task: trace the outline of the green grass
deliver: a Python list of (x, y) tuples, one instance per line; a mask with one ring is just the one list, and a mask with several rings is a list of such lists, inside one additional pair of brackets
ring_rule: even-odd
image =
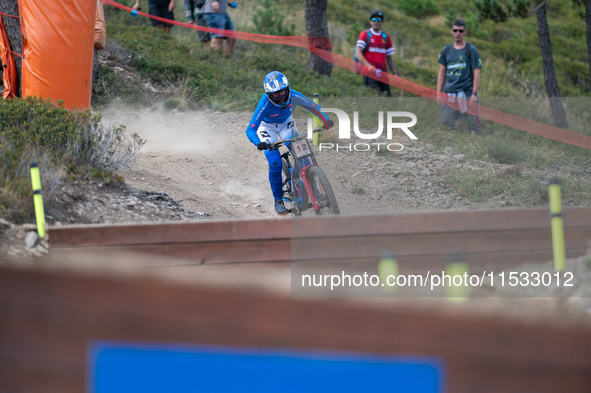
[(113, 171), (132, 157), (144, 142), (136, 136), (126, 136), (124, 127), (108, 127), (101, 124), (101, 117), (86, 111), (71, 111), (64, 108), (59, 101), (57, 104), (35, 98), (19, 99), (0, 100), (0, 217), (19, 223), (29, 221), (33, 216), (33, 195), (29, 178), (29, 167), (32, 162), (37, 162), (41, 172), (44, 196), (49, 196), (57, 189), (63, 178), (69, 176), (86, 178), (93, 177), (115, 178)]
[[(398, 1), (382, 1), (329, 0), (327, 16), (332, 25), (361, 30), (356, 24), (363, 28), (369, 28), (367, 14), (378, 7), (386, 14), (383, 29), (392, 36), (397, 52), (394, 57), (396, 63), (401, 65), (401, 76), (408, 77), (418, 82), (428, 82), (427, 78), (415, 80), (416, 75), (408, 72), (408, 61), (429, 70), (430, 75), (437, 75), (437, 57), (442, 47), (452, 41), (449, 27), (444, 16), (453, 8), (455, 15), (469, 21), (470, 13), (477, 16), (477, 10), (472, 1), (439, 0), (435, 2), (442, 10), (440, 17), (418, 19), (406, 16), (400, 7)], [(483, 81), (494, 81), (481, 89), (481, 96), (518, 96), (545, 95), (536, 22), (534, 17), (524, 20), (514, 18), (505, 23), (481, 22), (476, 16), (474, 28), (468, 31), (467, 40), (477, 47), (483, 60)], [(591, 86), (585, 40), (585, 23), (581, 13), (582, 8), (569, 0), (554, 0), (548, 4), (548, 14), (554, 59), (561, 96), (570, 97), (590, 96)], [(489, 73), (501, 64), (503, 69), (519, 77), (519, 90), (514, 89), (515, 76), (490, 78)], [(352, 53), (354, 40), (345, 43), (344, 54)], [(426, 86), (435, 87), (435, 80)], [(503, 92), (511, 92), (511, 94), (498, 94)]]
[(126, 79), (118, 74), (110, 68), (105, 66), (99, 66), (98, 77), (92, 88), (92, 107), (99, 108), (109, 104), (115, 100), (122, 100), (129, 104), (137, 106), (146, 105), (151, 102), (151, 98), (144, 89), (139, 81)]
[[(288, 76), (294, 89), (309, 95), (314, 92), (324, 96), (366, 96), (373, 95), (372, 91), (362, 87), (361, 77), (340, 69), (335, 70), (332, 78), (321, 76), (306, 67), (310, 55), (306, 49), (271, 45), (261, 45), (243, 41), (237, 43), (235, 55), (230, 61), (217, 51), (204, 51), (193, 30), (186, 33), (176, 33), (182, 28), (174, 27), (175, 34), (169, 36), (139, 20), (129, 18), (126, 12), (105, 6), (106, 10), (109, 38), (116, 41), (132, 54), (131, 65), (139, 75), (162, 87), (177, 86), (184, 80), (186, 90), (190, 92), (192, 104), (206, 106), (212, 102), (238, 103), (236, 110), (251, 110), (255, 108), (262, 91), (261, 82), (268, 72), (279, 69)], [(118, 83), (114, 79), (106, 84)], [(106, 73), (101, 77), (113, 77)], [(103, 82), (99, 77), (99, 85)]]
[(548, 187), (547, 180), (552, 177), (556, 177), (561, 180), (562, 200), (563, 205), (570, 206), (589, 205), (591, 202), (589, 173), (582, 173), (572, 166), (561, 167), (561, 169), (553, 169), (534, 172), (534, 167), (526, 166), (523, 173), (516, 172), (505, 176), (500, 176), (491, 170), (478, 171), (470, 169), (452, 171), (443, 179), (447, 184), (459, 192), (463, 196), (475, 202), (486, 202), (491, 200), (495, 197), (501, 196), (510, 201), (513, 205), (522, 207), (543, 206), (548, 204)]
[[(175, 26), (171, 38), (151, 27), (146, 18), (130, 18), (127, 13), (105, 5), (109, 35), (133, 54), (132, 64), (140, 75), (164, 87), (188, 78), (187, 88), (193, 92), (197, 104), (215, 101), (239, 102), (244, 103), (243, 109), (254, 107), (260, 91), (260, 81), (267, 72), (278, 69), (288, 75), (295, 88), (307, 94), (316, 92), (323, 96), (370, 96), (374, 94), (361, 87), (361, 77), (344, 69), (335, 69), (331, 78), (322, 77), (305, 68), (310, 56), (308, 50), (277, 45), (261, 45), (239, 40), (233, 60), (229, 61), (218, 53), (203, 50), (195, 31)], [(334, 51), (348, 57), (352, 56), (358, 32), (368, 27), (368, 15), (373, 9), (380, 8), (386, 15), (383, 29), (391, 35), (397, 50), (394, 59), (401, 76), (431, 88), (435, 88), (438, 65), (437, 57), (442, 47), (451, 42), (451, 36), (444, 17), (418, 18), (407, 16), (397, 0), (373, 0), (361, 2), (353, 0), (329, 0), (327, 14)], [(467, 39), (478, 48), (484, 63), (481, 96), (514, 97), (545, 96), (535, 17), (524, 20), (514, 18), (503, 24), (496, 24), (490, 21), (479, 22), (476, 16)], [(591, 80), (586, 57), (585, 24), (577, 7), (569, 0), (554, 0), (548, 10), (556, 71), (562, 96), (590, 96)], [(278, 14), (285, 15), (285, 24), (296, 23), (296, 34), (304, 34), (304, 1), (275, 0), (273, 8)], [(262, 9), (259, 1), (244, 0), (237, 9), (229, 11), (238, 30), (254, 32), (253, 16)], [(434, 3), (446, 14), (453, 8), (457, 16), (466, 18), (478, 12), (470, 0), (451, 1), (439, 0)], [(184, 21), (182, 1), (178, 0), (175, 15), (177, 20)], [(134, 0), (122, 0), (130, 6)]]
[(496, 139), (486, 146), (486, 155), (494, 162), (502, 164), (514, 164), (522, 162), (528, 157), (528, 153), (526, 149), (514, 144), (514, 141), (507, 139), (503, 141)]
[(177, 109), (179, 110), (183, 110), (187, 109), (183, 106), (183, 103), (180, 98), (173, 97), (165, 100), (163, 104), (164, 109), (169, 110)]
[[(541, 143), (533, 142), (526, 136), (507, 138), (512, 132), (498, 133), (482, 137), (477, 137), (466, 134), (453, 134), (434, 129), (427, 131), (427, 135), (422, 142), (434, 143), (437, 152), (442, 153), (445, 147), (450, 147), (456, 152), (467, 155), (468, 164), (474, 163), (482, 169), (478, 170), (467, 167), (458, 168), (454, 167), (449, 168), (443, 178), (445, 183), (465, 197), (474, 202), (487, 202), (496, 197), (503, 197), (515, 206), (528, 207), (548, 205), (548, 189), (547, 180), (551, 178), (559, 178), (562, 182), (563, 205), (568, 206), (591, 205), (591, 183), (589, 179), (591, 172), (591, 153), (584, 151), (578, 153), (564, 149), (565, 145), (547, 141)], [(505, 165), (500, 167), (494, 165)]]
[[(369, 27), (368, 14), (377, 7), (386, 14), (383, 30), (390, 34), (396, 47), (395, 62), (401, 77), (435, 89), (438, 66), (437, 57), (442, 47), (452, 42), (446, 19), (462, 16), (471, 25), (467, 40), (478, 48), (483, 60), (480, 94), (483, 104), (499, 110), (548, 124), (552, 123), (548, 105), (538, 98), (546, 97), (535, 17), (524, 20), (514, 18), (503, 24), (478, 20), (475, 4), (468, 0), (437, 0), (433, 2), (442, 10), (438, 16), (410, 17), (397, 0), (329, 0), (327, 14), (334, 52), (351, 58), (359, 31)], [(131, 64), (139, 75), (164, 88), (174, 86), (175, 93), (164, 98), (183, 100), (188, 108), (207, 107), (220, 111), (253, 111), (262, 92), (261, 82), (265, 74), (277, 69), (287, 75), (293, 88), (307, 95), (318, 92), (321, 97), (342, 98), (345, 110), (357, 110), (349, 97), (375, 97), (373, 91), (362, 87), (362, 77), (344, 69), (335, 68), (331, 77), (321, 76), (306, 68), (310, 55), (306, 49), (275, 45), (262, 45), (238, 40), (234, 57), (229, 60), (216, 51), (205, 51), (196, 38), (196, 32), (178, 27), (168, 36), (150, 26), (147, 20), (129, 18), (127, 14), (106, 6), (108, 35), (132, 54)], [(425, 101), (415, 106), (420, 121), (415, 130), (421, 144), (432, 143), (437, 153), (448, 147), (472, 160), (496, 164), (520, 165), (519, 170), (501, 175), (491, 170), (476, 171), (457, 167), (446, 175), (446, 182), (471, 200), (480, 202), (503, 194), (518, 206), (533, 206), (545, 203), (546, 186), (543, 182), (551, 176), (563, 179), (564, 204), (590, 204), (589, 165), (585, 163), (591, 156), (589, 151), (489, 122), (483, 125), (484, 137), (478, 138), (464, 134), (449, 134), (440, 123), (437, 105)], [(586, 56), (585, 27), (580, 8), (569, 0), (555, 0), (549, 3), (548, 14), (557, 78), (564, 100), (572, 131), (591, 135), (591, 111), (588, 104), (591, 82)], [(305, 35), (304, 1), (275, 0), (273, 7), (285, 17), (285, 26), (295, 23), (296, 34)], [(243, 0), (238, 9), (229, 11), (237, 30), (255, 32), (252, 16), (261, 8), (257, 0)], [(366, 118), (361, 113), (360, 120), (375, 128), (375, 113)], [(182, 2), (177, 0), (176, 18), (183, 21)], [(395, 96), (412, 97), (409, 93), (394, 89)], [(117, 82), (114, 76), (105, 71), (104, 75)], [(121, 85), (120, 89), (135, 90), (129, 86)], [(391, 103), (400, 110), (401, 102)]]

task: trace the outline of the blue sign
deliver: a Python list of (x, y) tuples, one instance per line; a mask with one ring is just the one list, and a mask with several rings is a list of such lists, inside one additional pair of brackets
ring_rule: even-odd
[(138, 345), (110, 342), (93, 344), (90, 351), (89, 393), (158, 393), (213, 392), (283, 392), (311, 393), (344, 392), (382, 392), (443, 393), (445, 380), (443, 364), (435, 359), (418, 357), (383, 357), (355, 354), (344, 354), (332, 352), (251, 350), (233, 348)]

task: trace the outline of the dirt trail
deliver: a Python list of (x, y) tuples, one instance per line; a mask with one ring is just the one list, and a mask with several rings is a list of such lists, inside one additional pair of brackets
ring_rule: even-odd
[(179, 201), (187, 211), (209, 212), (216, 219), (237, 219), (275, 217), (267, 190), (266, 160), (244, 137), (244, 124), (250, 120), (241, 114), (215, 114), (211, 112), (169, 112), (144, 110), (134, 113), (118, 110), (112, 110), (105, 114), (105, 118), (127, 125), (129, 131), (137, 133), (148, 141), (131, 167), (123, 172), (126, 182), (134, 188), (166, 192)]
[[(129, 131), (137, 133), (147, 141), (136, 161), (123, 174), (128, 184), (139, 189), (166, 192), (181, 202), (185, 210), (211, 213), (213, 219), (277, 218), (273, 208), (273, 200), (267, 177), (267, 164), (263, 154), (252, 145), (245, 136), (245, 127), (250, 119), (250, 113), (225, 113), (208, 110), (197, 112), (166, 112), (161, 109), (144, 109), (136, 112), (114, 107), (105, 113), (103, 118), (126, 125)], [(441, 178), (447, 168), (468, 165), (463, 156), (450, 149), (444, 154), (433, 154), (428, 146), (405, 144), (404, 152), (388, 155), (377, 155), (373, 152), (350, 152), (346, 150), (316, 150), (316, 158), (331, 182), (343, 214), (379, 214), (425, 210), (454, 209), (488, 209), (503, 206), (502, 200), (476, 204), (465, 201), (442, 183)], [(305, 123), (297, 121), (301, 131)]]

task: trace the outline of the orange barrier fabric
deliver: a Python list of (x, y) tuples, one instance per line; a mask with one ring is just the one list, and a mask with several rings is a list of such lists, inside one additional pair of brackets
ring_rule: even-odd
[[(591, 137), (534, 121), (500, 111), (481, 105), (480, 106), (466, 99), (467, 112), (475, 115), (487, 120), (513, 128), (550, 139), (591, 150)], [(456, 99), (452, 101), (447, 101), (447, 96), (434, 90), (407, 80), (402, 79), (397, 76), (383, 72), (381, 77), (376, 77), (375, 73), (368, 72), (364, 65), (360, 73), (398, 88), (428, 99), (435, 101), (438, 96), (444, 97), (446, 105), (458, 110), (460, 109), (460, 99)], [(323, 59), (332, 63), (340, 67), (348, 69), (355, 72), (355, 63), (352, 59), (320, 49), (314, 48), (309, 49)]]
[(97, 0), (95, 18), (94, 43), (94, 47), (99, 50), (104, 50), (106, 43), (106, 27), (103, 7), (103, 3), (101, 0)]
[(25, 40), (23, 47), (22, 86), (22, 97), (36, 96), (56, 101), (62, 99), (66, 108), (90, 108), (91, 94), (96, 1), (76, 0), (47, 1), (43, 0), (19, 0), (19, 8), (23, 21), (23, 29)]
[(4, 90), (2, 95), (3, 99), (15, 97), (17, 95), (18, 87), (18, 81), (14, 57), (11, 51), (11, 47), (1, 16), (0, 19), (0, 61), (3, 66), (3, 82)]
[[(170, 20), (154, 16), (138, 11), (138, 14), (146, 17), (195, 30), (204, 31), (238, 39), (267, 44), (277, 44), (301, 47), (307, 47), (310, 51), (326, 61), (338, 66), (383, 82), (400, 89), (434, 101), (439, 97), (444, 97), (446, 105), (459, 110), (461, 98), (447, 101), (447, 95), (440, 93), (435, 90), (384, 72), (378, 77), (364, 66), (359, 67), (353, 59), (330, 52), (330, 43), (329, 39), (297, 36), (274, 36), (211, 28)], [(465, 100), (467, 107), (467, 112), (479, 116), (484, 119), (513, 128), (550, 139), (591, 150), (591, 137), (506, 113)], [(104, 4), (110, 5), (131, 12), (131, 8), (120, 4), (112, 0), (103, 0)]]

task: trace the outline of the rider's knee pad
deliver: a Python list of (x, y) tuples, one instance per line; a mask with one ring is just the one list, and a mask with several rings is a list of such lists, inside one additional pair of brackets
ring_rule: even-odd
[(273, 151), (267, 151), (269, 150), (265, 151), (265, 155), (268, 161), (269, 165), (269, 171), (272, 172), (281, 173), (282, 167), (282, 161), (280, 153), (277, 150)]

